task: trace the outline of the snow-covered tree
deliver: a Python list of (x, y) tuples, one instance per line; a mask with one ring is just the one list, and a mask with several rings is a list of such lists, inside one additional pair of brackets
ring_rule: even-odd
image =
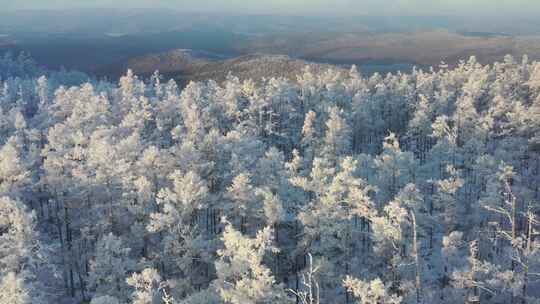
[(377, 185), (379, 189), (379, 193), (378, 194), (380, 202), (386, 202), (396, 195), (399, 190), (409, 182), (414, 182), (415, 177), (416, 163), (414, 156), (411, 152), (405, 152), (401, 150), (398, 139), (394, 133), (390, 133), (384, 140), (382, 153), (376, 157), (374, 164), (377, 172)]
[(28, 211), (26, 207), (21, 201), (12, 199), (8, 197), (0, 197), (0, 204), (0, 303), (42, 303), (46, 301), (48, 295), (41, 282), (36, 277), (48, 267), (47, 253), (39, 241), (35, 221), (35, 214)]
[(465, 206), (458, 200), (458, 191), (463, 185), (463, 179), (460, 178), (459, 173), (452, 165), (448, 165), (446, 170), (449, 178), (447, 178), (436, 182), (437, 190), (434, 199), (436, 203), (436, 208), (441, 216), (441, 223), (444, 223), (446, 231), (452, 231), (456, 229), (458, 224), (458, 220), (460, 217), (465, 215)]
[(126, 278), (129, 273), (134, 270), (135, 266), (133, 259), (129, 256), (130, 248), (124, 247), (122, 240), (111, 233), (102, 237), (96, 245), (96, 254), (90, 265), (89, 280), (89, 288), (94, 291), (96, 296), (110, 296), (115, 297), (121, 301), (128, 298), (128, 287), (126, 283)]
[(344, 112), (336, 107), (329, 108), (329, 117), (326, 123), (326, 130), (323, 142), (322, 155), (330, 161), (335, 164), (339, 162), (340, 157), (349, 154), (351, 150), (351, 140), (350, 129), (344, 116)]
[(389, 290), (380, 279), (375, 279), (371, 281), (362, 281), (351, 277), (347, 277), (344, 281), (344, 286), (358, 299), (357, 303), (362, 304), (401, 304), (401, 298), (391, 293)]
[(30, 174), (25, 166), (24, 161), (21, 157), (21, 153), (17, 144), (17, 138), (11, 137), (7, 142), (7, 143), (0, 148), (0, 194), (5, 195), (19, 195), (22, 186), (29, 182), (29, 174)]
[(135, 289), (131, 297), (131, 303), (136, 304), (158, 304), (162, 303), (163, 294), (160, 290), (161, 277), (155, 269), (147, 268), (140, 273), (133, 273), (126, 281), (129, 285)]
[(257, 216), (260, 210), (259, 207), (259, 202), (256, 196), (256, 190), (252, 185), (250, 176), (246, 173), (242, 173), (235, 177), (231, 185), (227, 190), (227, 197), (231, 202), (225, 208), (226, 212), (230, 215), (231, 218), (235, 218), (240, 220), (238, 224), (242, 232), (246, 232), (248, 228), (248, 221), (249, 217)]
[(10, 272), (0, 277), (0, 303), (28, 304), (33, 302), (28, 289), (25, 285), (24, 279), (18, 276), (14, 272)]
[(215, 283), (221, 297), (224, 302), (233, 304), (280, 303), (288, 303), (290, 301), (283, 288), (275, 280), (271, 273), (270, 269), (264, 265), (263, 261), (265, 254), (269, 251), (273, 251), (277, 250), (272, 244), (272, 232), (270, 228), (266, 228), (258, 232), (256, 237), (253, 239), (243, 236), (240, 232), (234, 229), (231, 224), (226, 224), (222, 239), (225, 248), (218, 250), (219, 259), (216, 262), (216, 268), (218, 276)]

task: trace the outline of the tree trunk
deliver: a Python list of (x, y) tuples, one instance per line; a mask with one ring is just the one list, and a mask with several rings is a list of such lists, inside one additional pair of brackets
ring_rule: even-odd
[(72, 298), (75, 297), (74, 275), (73, 272), (73, 260), (74, 260), (72, 248), (72, 234), (70, 226), (70, 221), (68, 213), (68, 208), (64, 206), (64, 216), (66, 235), (67, 249), (69, 253), (69, 272), (70, 290), (70, 294)]
[(421, 281), (421, 276), (420, 278), (421, 270), (419, 260), (419, 256), (417, 240), (417, 226), (416, 219), (414, 211), (411, 211), (411, 216), (413, 228), (413, 253), (415, 261), (416, 271), (415, 278), (417, 303), (422, 303)]
[(533, 231), (534, 213), (530, 209), (530, 205), (527, 214), (528, 225), (527, 230), (527, 240), (525, 252), (524, 257), (525, 261), (524, 262), (524, 281), (522, 291), (522, 304), (527, 304), (527, 293), (528, 285), (529, 263), (528, 258), (531, 252), (533, 239), (532, 238)]

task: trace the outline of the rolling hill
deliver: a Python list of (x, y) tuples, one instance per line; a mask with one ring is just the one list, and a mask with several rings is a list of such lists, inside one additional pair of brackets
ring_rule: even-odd
[(334, 65), (316, 63), (289, 57), (284, 55), (251, 54), (230, 58), (207, 52), (181, 49), (133, 58), (127, 61), (106, 66), (95, 71), (100, 76), (116, 77), (123, 74), (127, 69), (131, 69), (135, 74), (145, 77), (150, 75), (157, 70), (168, 78), (174, 78), (184, 85), (190, 81), (202, 81), (210, 79), (223, 82), (229, 73), (241, 79), (257, 79), (275, 77), (284, 77), (294, 80), (299, 73), (308, 65), (315, 73), (332, 68), (340, 68)]

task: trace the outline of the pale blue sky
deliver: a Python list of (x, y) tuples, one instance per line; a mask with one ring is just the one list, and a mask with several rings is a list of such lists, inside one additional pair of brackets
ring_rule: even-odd
[(270, 13), (306, 15), (310, 14), (381, 15), (427, 15), (440, 14), (463, 15), (540, 15), (540, 0), (0, 0), (0, 9), (46, 9), (100, 7), (137, 8), (145, 7), (166, 8), (174, 8), (179, 10), (242, 13)]

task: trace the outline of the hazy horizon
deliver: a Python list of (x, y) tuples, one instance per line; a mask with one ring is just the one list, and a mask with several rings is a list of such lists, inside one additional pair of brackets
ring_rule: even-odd
[(473, 15), (486, 16), (516, 16), (531, 17), (540, 15), (540, 1), (532, 0), (472, 0), (454, 0), (449, 3), (435, 3), (431, 0), (391, 0), (384, 2), (373, 0), (368, 0), (360, 2), (355, 0), (337, 0), (333, 1), (323, 0), (283, 0), (261, 1), (239, 0), (184, 0), (180, 1), (166, 0), (122, 0), (118, 1), (106, 0), (51, 0), (46, 2), (38, 0), (19, 1), (14, 0), (0, 0), (5, 11), (30, 10), (98, 9), (103, 8), (126, 9), (146, 9), (150, 8), (163, 9), (173, 9), (179, 11), (209, 13), (248, 14), (316, 15), (344, 15), (348, 16), (365, 15), (398, 16), (445, 15), (469, 17)]

